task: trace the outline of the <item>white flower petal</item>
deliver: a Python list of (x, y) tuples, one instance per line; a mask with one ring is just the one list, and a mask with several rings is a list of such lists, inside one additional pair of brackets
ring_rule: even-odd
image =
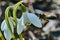
[(31, 23), (37, 27), (40, 28), (42, 27), (42, 23), (40, 19), (34, 14), (30, 13), (27, 13), (27, 16)]
[[(4, 35), (6, 39), (6, 40), (10, 40), (12, 37), (9, 30), (5, 21), (6, 20), (4, 20), (1, 25), (1, 30), (4, 31)], [(14, 31), (14, 30), (12, 22), (9, 20), (9, 23), (11, 27), (12, 31), (13, 33)]]
[(12, 37), (9, 30), (8, 29), (6, 23), (5, 23), (4, 27), (5, 27), (4, 31), (4, 35), (6, 39), (6, 40), (10, 40)]
[(1, 25), (1, 30), (3, 31), (4, 30), (5, 20), (4, 20)]
[(27, 24), (31, 22), (30, 21), (27, 16), (27, 13), (29, 12), (27, 12), (23, 14), (23, 18), (24, 24), (29, 25)]
[(22, 33), (23, 29), (24, 30), (26, 26), (23, 24), (22, 23), (23, 21), (22, 20), (24, 19), (20, 18), (22, 19), (18, 20), (17, 31), (18, 34)]

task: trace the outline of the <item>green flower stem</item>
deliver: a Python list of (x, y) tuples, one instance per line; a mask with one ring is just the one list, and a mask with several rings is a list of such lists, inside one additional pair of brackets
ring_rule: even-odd
[(16, 13), (19, 5), (23, 3), (22, 2), (18, 2), (13, 8), (13, 14), (14, 20), (16, 23), (16, 27), (17, 25), (18, 22), (17, 21)]
[(19, 2), (16, 4), (15, 5), (13, 9), (13, 16), (17, 26), (18, 21), (17, 23), (17, 20), (16, 13), (19, 6), (21, 5), (22, 12), (26, 12), (26, 7), (21, 3), (23, 2)]
[[(22, 12), (26, 12), (26, 7), (21, 3), (23, 2), (19, 2), (16, 4), (15, 5), (13, 9), (13, 16), (17, 27), (17, 22), (18, 24), (17, 19), (16, 13), (19, 6), (21, 5)], [(20, 34), (19, 37), (20, 40), (23, 40), (22, 34)]]
[(19, 35), (19, 40), (23, 40), (22, 34)]
[(26, 8), (22, 3), (21, 6), (22, 12), (26, 12), (27, 11)]
[(13, 40), (16, 40), (13, 32), (12, 31), (11, 27), (8, 20), (9, 16), (8, 17), (9, 11), (9, 9), (13, 6), (9, 6), (9, 8), (8, 6), (5, 12), (5, 20), (7, 25), (12, 37), (13, 37)]
[(2, 34), (0, 30), (0, 38), (3, 40), (5, 40), (3, 35)]

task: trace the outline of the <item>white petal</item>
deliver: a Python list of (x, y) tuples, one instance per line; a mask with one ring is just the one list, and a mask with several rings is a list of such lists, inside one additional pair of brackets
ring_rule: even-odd
[(17, 31), (18, 34), (22, 33), (22, 32), (25, 28), (26, 26), (23, 24), (21, 23), (23, 22), (22, 19), (22, 17), (19, 21), (18, 19)]
[(31, 23), (37, 27), (40, 28), (42, 27), (42, 22), (41, 21), (35, 14), (31, 13), (27, 13), (27, 16)]
[(29, 22), (30, 24), (30, 21), (27, 16), (27, 12), (23, 14), (23, 18), (24, 24), (28, 25)]
[[(1, 25), (1, 30), (4, 31), (4, 35), (6, 39), (6, 40), (10, 40), (12, 37), (9, 30), (5, 21), (6, 20), (4, 20)], [(9, 23), (11, 27), (12, 31), (14, 31), (13, 25), (11, 21), (9, 19)]]
[(12, 37), (9, 30), (8, 29), (6, 23), (5, 23), (4, 27), (5, 27), (4, 31), (4, 35), (6, 39), (6, 40), (10, 40)]
[(4, 30), (5, 20), (4, 20), (1, 25), (1, 30), (3, 31)]

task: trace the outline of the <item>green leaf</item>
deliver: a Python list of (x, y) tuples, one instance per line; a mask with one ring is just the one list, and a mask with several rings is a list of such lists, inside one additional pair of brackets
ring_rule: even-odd
[(3, 35), (1, 31), (0, 32), (0, 36), (1, 40), (5, 40)]

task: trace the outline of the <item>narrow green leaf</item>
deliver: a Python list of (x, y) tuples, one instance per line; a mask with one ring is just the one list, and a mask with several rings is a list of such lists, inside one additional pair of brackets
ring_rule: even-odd
[(0, 32), (0, 38), (3, 40), (5, 40), (3, 35), (1, 31)]

